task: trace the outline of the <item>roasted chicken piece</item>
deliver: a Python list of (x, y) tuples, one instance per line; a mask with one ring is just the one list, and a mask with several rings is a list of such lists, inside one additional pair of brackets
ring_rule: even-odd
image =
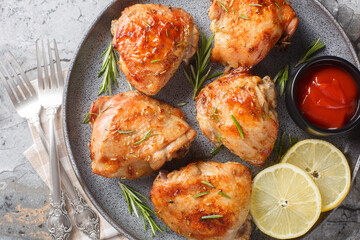
[(178, 109), (149, 97), (136, 91), (129, 92), (118, 94), (112, 97), (101, 97), (92, 104), (90, 112), (90, 123), (93, 128), (90, 147), (92, 162), (92, 168), (94, 173), (110, 178), (117, 177), (128, 179), (133, 179), (148, 175), (162, 167), (166, 161), (170, 161), (174, 158), (182, 158), (188, 151), (192, 142), (196, 136), (196, 132), (191, 128), (185, 120), (185, 115)]
[(151, 199), (158, 216), (163, 222), (177, 233), (182, 235), (189, 239), (210, 240), (244, 240), (250, 238), (251, 230), (251, 224), (247, 218), (249, 213), (251, 192), (251, 172), (247, 167), (239, 163), (231, 162), (224, 163), (210, 162), (199, 162), (190, 164), (186, 167), (168, 174), (160, 172), (154, 182), (151, 192)]
[(129, 82), (138, 90), (148, 95), (154, 95), (166, 84), (178, 68), (182, 60), (187, 60), (193, 56), (197, 49), (199, 34), (192, 17), (184, 9), (154, 4), (136, 4), (125, 9), (120, 18), (112, 22), (111, 31), (113, 35), (113, 45), (120, 55), (119, 65)]
[(278, 123), (277, 114), (275, 109), (277, 104), (276, 97), (275, 86), (268, 75), (262, 79), (249, 73), (240, 72), (239, 70), (233, 70), (232, 72), (221, 77), (205, 87), (199, 94), (197, 98), (197, 119), (204, 135), (218, 147), (222, 144), (238, 156), (256, 166), (260, 166), (264, 164), (267, 158), (271, 153), (277, 137), (278, 129)]
[(212, 22), (210, 27), (214, 35), (215, 44), (212, 53), (212, 60), (222, 64), (228, 69), (241, 67), (244, 71), (255, 65), (264, 59), (274, 45), (278, 42), (286, 42), (295, 32), (298, 22), (296, 15), (289, 2), (285, 0), (220, 0), (222, 1), (213, 0), (209, 10), (209, 16)]

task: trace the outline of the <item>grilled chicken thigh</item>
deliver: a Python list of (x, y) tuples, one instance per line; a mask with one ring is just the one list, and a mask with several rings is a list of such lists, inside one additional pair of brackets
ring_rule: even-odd
[(209, 16), (212, 22), (210, 27), (214, 35), (215, 44), (212, 53), (212, 60), (223, 64), (227, 69), (240, 67), (245, 70), (255, 65), (264, 59), (271, 49), (278, 41), (283, 42), (287, 41), (295, 32), (298, 22), (296, 15), (289, 2), (285, 0), (223, 0), (221, 1), (213, 0), (209, 12)]
[(181, 158), (187, 153), (190, 146), (196, 135), (196, 133), (188, 124), (185, 120), (185, 115), (180, 110), (169, 105), (158, 101), (136, 91), (132, 91), (115, 95), (112, 98), (108, 97), (101, 97), (92, 104), (90, 112), (90, 123), (93, 128), (90, 147), (93, 172), (100, 175), (110, 178), (117, 177), (129, 179), (133, 179), (150, 174), (154, 171), (162, 167), (165, 162), (169, 161), (173, 158)]
[(196, 52), (199, 36), (198, 30), (191, 16), (183, 9), (160, 5), (152, 4), (136, 4), (125, 9), (120, 18), (112, 22), (111, 31), (113, 35), (113, 45), (120, 55), (119, 65), (129, 82), (138, 90), (148, 95), (154, 95), (163, 87), (177, 70), (182, 60), (187, 60)]
[[(240, 163), (228, 162), (224, 164), (215, 162), (198, 162), (190, 164), (186, 167), (168, 174), (160, 172), (154, 182), (151, 192), (151, 199), (155, 208), (157, 215), (163, 222), (177, 233), (183, 235), (189, 239), (214, 240), (232, 240), (249, 239), (251, 232), (251, 226), (247, 217), (249, 212), (251, 191), (251, 171)], [(208, 216), (221, 215), (214, 219)], [(214, 188), (205, 183), (210, 183)], [(202, 192), (203, 196), (199, 196)]]
[(251, 74), (233, 70), (232, 72), (221, 77), (205, 87), (199, 94), (197, 98), (197, 119), (204, 135), (218, 147), (222, 144), (238, 156), (256, 166), (262, 166), (272, 151), (278, 132), (278, 123), (277, 114), (275, 108), (277, 103), (276, 98), (275, 86), (268, 75), (262, 79), (257, 76), (252, 76)]

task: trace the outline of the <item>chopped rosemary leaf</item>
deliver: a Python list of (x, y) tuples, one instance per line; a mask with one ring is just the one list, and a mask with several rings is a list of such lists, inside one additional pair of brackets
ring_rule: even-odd
[(216, 107), (214, 111), (216, 114), (218, 111), (218, 109)]
[(219, 122), (219, 119), (216, 114), (212, 114), (212, 115), (217, 122)]
[(262, 113), (261, 114), (262, 120), (265, 121), (265, 119)]
[(136, 132), (135, 130), (117, 130), (118, 133), (125, 134)]
[(209, 191), (205, 192), (204, 192), (194, 195), (193, 198), (197, 198), (205, 195), (209, 193)]
[(220, 191), (217, 193), (227, 198), (231, 199), (232, 198), (221, 191)]
[(233, 0), (231, 0), (230, 4), (228, 5), (231, 7), (233, 3)]
[(228, 89), (222, 96), (221, 98), (223, 98), (227, 95), (228, 91)]
[(158, 59), (156, 60), (152, 60), (151, 63), (155, 63), (161, 61), (162, 61), (162, 59)]
[(147, 25), (147, 26), (151, 28), (151, 25), (145, 21), (142, 21), (143, 23)]
[(266, 117), (270, 119), (273, 119), (267, 114), (266, 112)]
[(143, 202), (140, 198), (141, 197), (149, 201), (147, 198), (142, 195), (119, 181), (118, 184), (119, 184), (126, 201), (127, 201), (129, 212), (131, 216), (133, 211), (138, 219), (139, 217), (139, 212), (142, 217), (145, 231), (146, 229), (145, 220), (147, 221), (150, 226), (152, 234), (152, 236), (156, 236), (156, 231), (164, 232), (163, 231), (155, 222), (152, 218), (150, 214), (157, 215), (145, 204)]
[(188, 104), (186, 103), (188, 102), (181, 102), (183, 103), (178, 103), (177, 105), (178, 107), (182, 107)]
[(99, 108), (99, 112), (97, 113), (92, 113), (90, 112), (83, 115), (84, 117), (85, 115), (85, 117), (82, 122), (84, 124), (89, 123), (90, 117), (90, 115), (95, 115), (99, 117), (100, 117), (102, 113), (106, 111), (111, 105), (111, 104), (109, 105), (103, 110), (102, 111), (100, 106)]
[(284, 144), (285, 138), (285, 133), (284, 131), (279, 141), (279, 145), (277, 146), (276, 142), (274, 147), (276, 152), (278, 156), (278, 159), (281, 160), (283, 155)]
[(253, 6), (262, 7), (264, 6), (260, 4), (249, 4), (249, 6)]
[(218, 1), (217, 1), (226, 12), (228, 12), (228, 10), (222, 2)]
[(289, 64), (286, 64), (286, 66), (278, 72), (274, 78), (274, 83), (278, 83), (279, 87), (280, 96), (281, 98), (283, 94), (285, 89), (286, 84), (288, 80), (289, 70)]
[(208, 219), (212, 219), (221, 218), (224, 216), (222, 215), (208, 215), (206, 216), (202, 216), (201, 219), (203, 220)]
[(206, 181), (201, 181), (201, 183), (202, 183), (213, 188), (215, 188), (212, 184)]
[(134, 143), (134, 145), (138, 145), (145, 141), (146, 140), (150, 137), (158, 135), (159, 134), (151, 134), (152, 130), (151, 128), (146, 134), (145, 137), (137, 142)]
[(165, 232), (167, 232), (167, 225), (165, 225)]
[(235, 10), (236, 9), (232, 8), (233, 13), (236, 14), (235, 11)]
[(213, 156), (217, 154), (218, 153), (223, 149), (224, 145), (221, 144), (220, 146), (216, 148), (211, 151), (211, 155), (213, 155)]
[(324, 47), (325, 47), (325, 43), (324, 42), (320, 42), (320, 38), (319, 38), (313, 42), (307, 47), (299, 61), (295, 66), (296, 67), (297, 67), (301, 64), (311, 60), (310, 56), (314, 54), (318, 51)]
[(281, 8), (277, 2), (275, 0), (274, 3), (280, 10)]
[(168, 30), (166, 28), (166, 35), (168, 38)]
[(242, 14), (239, 14), (239, 18), (243, 18), (244, 19), (249, 20), (251, 19), (246, 16)]
[(233, 115), (231, 115), (232, 119), (233, 120), (235, 124), (242, 139), (244, 139), (244, 137), (243, 132), (239, 123)]
[(222, 135), (218, 134), (218, 143), (221, 144), (221, 136)]
[(186, 42), (182, 42), (176, 45), (177, 47), (182, 45)]

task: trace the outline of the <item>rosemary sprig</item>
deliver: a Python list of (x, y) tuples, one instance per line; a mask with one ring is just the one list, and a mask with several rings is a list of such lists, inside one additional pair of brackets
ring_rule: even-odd
[(313, 42), (307, 47), (299, 61), (295, 66), (296, 67), (297, 67), (301, 64), (311, 60), (313, 58), (310, 58), (311, 56), (324, 47), (325, 47), (325, 43), (324, 42), (320, 42), (320, 38), (319, 38)]
[(242, 139), (244, 139), (244, 137), (243, 132), (239, 123), (233, 115), (231, 115), (232, 119), (233, 120), (235, 124)]
[(90, 115), (95, 115), (99, 117), (100, 117), (102, 113), (106, 111), (111, 105), (111, 104), (109, 105), (103, 110), (102, 111), (100, 106), (99, 108), (99, 112), (97, 113), (91, 113), (91, 112), (84, 114), (85, 117), (82, 122), (84, 124), (89, 123), (90, 117)]
[(226, 12), (228, 12), (228, 10), (224, 4), (222, 2), (218, 1), (217, 1)]
[(215, 188), (212, 184), (206, 181), (201, 181), (201, 183), (211, 187), (214, 188)]
[(286, 66), (278, 72), (274, 78), (274, 83), (276, 83), (277, 82), (279, 86), (280, 97), (282, 97), (283, 94), (285, 89), (286, 84), (288, 80), (289, 72), (289, 64), (286, 64)]
[(150, 137), (158, 135), (159, 134), (151, 134), (152, 130), (151, 128), (146, 134), (143, 139), (140, 140), (134, 143), (134, 145), (138, 145), (145, 141), (146, 140)]
[(206, 216), (202, 216), (201, 219), (203, 220), (208, 219), (212, 219), (221, 218), (224, 216), (222, 215), (208, 215)]
[(205, 192), (204, 192), (194, 195), (193, 198), (197, 198), (205, 195), (209, 193), (209, 191)]
[(217, 193), (229, 199), (230, 199), (232, 198), (221, 191), (220, 191)]
[(194, 93), (193, 94), (193, 99), (195, 99), (197, 93), (200, 89), (204, 81), (211, 79), (218, 76), (222, 74), (223, 73), (217, 73), (210, 75), (211, 67), (205, 72), (209, 63), (210, 59), (212, 44), (213, 39), (213, 35), (208, 38), (210, 39), (206, 40), (206, 36), (202, 33), (201, 34), (201, 46), (199, 46), (197, 51), (195, 55), (195, 65), (190, 65), (190, 73), (187, 72), (184, 67), (184, 72), (186, 77), (191, 84), (193, 88)]
[(117, 130), (118, 133), (125, 134), (137, 132), (134, 130)]
[(145, 231), (146, 230), (146, 226), (145, 221), (146, 220), (150, 226), (152, 234), (152, 236), (155, 236), (157, 231), (163, 232), (163, 230), (157, 225), (153, 219), (152, 220), (151, 214), (156, 215), (140, 198), (141, 197), (149, 201), (147, 198), (132, 189), (119, 181), (118, 183), (127, 202), (130, 215), (132, 215), (133, 211), (138, 219), (139, 217), (139, 212), (142, 217), (144, 226)]
[(260, 4), (249, 4), (249, 6), (253, 6), (262, 7), (264, 6)]
[(112, 43), (110, 43), (107, 49), (102, 53), (100, 57), (103, 57), (102, 67), (98, 75), (99, 78), (103, 75), (104, 75), (102, 84), (100, 90), (98, 94), (106, 93), (107, 89), (109, 89), (109, 95), (111, 95), (111, 80), (114, 80), (113, 81), (118, 88), (118, 85), (116, 78), (117, 79), (119, 75), (117, 67), (118, 57), (115, 52), (112, 46)]

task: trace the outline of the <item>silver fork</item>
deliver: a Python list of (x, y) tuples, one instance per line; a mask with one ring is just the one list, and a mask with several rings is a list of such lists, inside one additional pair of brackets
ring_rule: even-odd
[[(54, 45), (57, 71), (57, 75), (56, 77), (54, 64), (49, 40), (48, 43), (48, 50), (50, 74), (50, 79), (49, 75), (47, 59), (43, 41), (42, 42), (42, 57), (38, 44), (38, 40), (36, 43), (37, 59), (38, 81), (39, 101), (46, 111), (49, 121), (49, 126), (50, 140), (49, 147), (50, 169), (50, 173), (52, 188), (52, 192), (50, 196), (50, 211), (49, 211), (47, 223), (50, 234), (53, 239), (68, 239), (72, 226), (69, 217), (65, 208), (65, 203), (64, 196), (61, 190), (59, 171), (59, 163), (56, 145), (54, 127), (54, 122), (57, 111), (62, 102), (62, 95), (64, 84), (61, 68), (59, 56), (55, 40), (54, 41)], [(41, 59), (43, 59), (44, 75), (43, 74), (41, 66)]]
[[(39, 102), (37, 93), (31, 84), (25, 73), (10, 51), (5, 58), (5, 63), (0, 62), (0, 78), (16, 110), (21, 117), (26, 118), (29, 122), (35, 126), (46, 151), (48, 154), (48, 142), (39, 121), (39, 114), (41, 107)], [(73, 213), (75, 221), (77, 227), (92, 239), (95, 240), (99, 239), (99, 219), (97, 215), (87, 204), (80, 193), (73, 185), (69, 177), (60, 162), (60, 170), (61, 180), (66, 191), (69, 200), (73, 209), (72, 213)]]

